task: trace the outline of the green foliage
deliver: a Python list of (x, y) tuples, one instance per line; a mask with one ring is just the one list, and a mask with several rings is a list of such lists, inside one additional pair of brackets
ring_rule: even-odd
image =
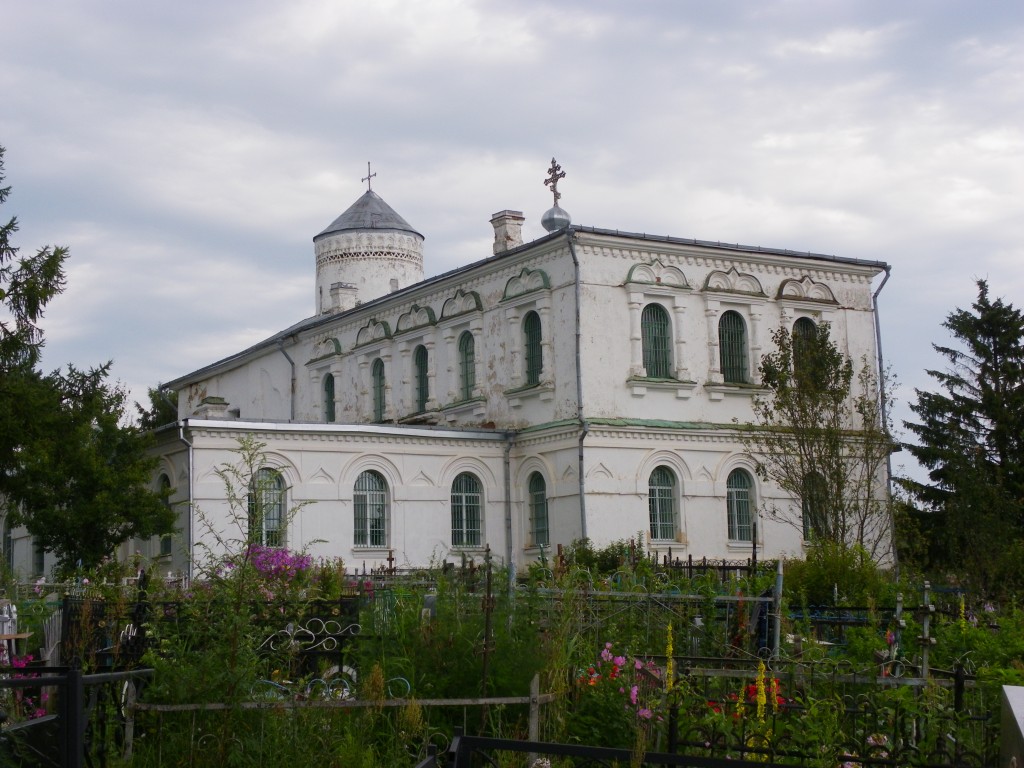
[(805, 560), (788, 560), (785, 564), (784, 580), (785, 590), (792, 605), (804, 602), (811, 606), (842, 605), (866, 606), (871, 601), (888, 604), (895, 602), (895, 588), (888, 573), (882, 570), (866, 551), (857, 547), (848, 548), (840, 544), (822, 541), (810, 548)]
[[(59, 571), (66, 573), (78, 566), (93, 568), (120, 543), (133, 536), (144, 537), (171, 532), (175, 517), (148, 487), (155, 462), (147, 454), (147, 445), (136, 429), (122, 425), (125, 415), (125, 392), (107, 381), (110, 363), (84, 371), (74, 367), (44, 375), (36, 368), (43, 339), (38, 323), (49, 300), (64, 289), (63, 263), (68, 254), (65, 248), (41, 249), (34, 257), (20, 258), (10, 239), (18, 226), (14, 218), (0, 228), (0, 304), (8, 317), (0, 321), (0, 499), (13, 525), (24, 524), (36, 542), (57, 555)], [(0, 188), (0, 204), (7, 200), (11, 187)], [(3, 151), (0, 147), (0, 184), (3, 179)]]
[(136, 402), (135, 407), (138, 419), (138, 429), (145, 431), (152, 430), (165, 425), (176, 422), (178, 418), (177, 402), (178, 398), (176, 391), (163, 389), (159, 386), (155, 388), (151, 387), (146, 390), (149, 403), (148, 407)]
[(948, 364), (947, 370), (928, 370), (940, 391), (916, 391), (916, 402), (910, 406), (920, 421), (904, 423), (917, 440), (905, 446), (928, 471), (928, 483), (906, 478), (900, 480), (915, 505), (908, 510), (907, 518), (927, 539), (927, 547), (917, 549), (919, 566), (929, 571), (956, 574), (964, 582), (988, 592), (1002, 593), (1022, 587), (1019, 564), (1024, 528), (1024, 313), (999, 299), (991, 299), (986, 281), (977, 281), (978, 295), (970, 310), (956, 309), (943, 324), (956, 346), (932, 345)]
[(770, 394), (754, 398), (753, 406), (755, 421), (742, 432), (746, 450), (758, 458), (758, 476), (775, 484), (798, 502), (795, 506), (766, 505), (765, 514), (800, 529), (807, 538), (845, 545), (855, 544), (878, 556), (886, 553), (889, 543), (889, 506), (886, 482), (886, 461), (894, 445), (882, 411), (882, 393), (877, 376), (865, 358), (855, 377), (854, 364), (831, 340), (828, 323), (819, 323), (812, 338), (797, 338), (787, 327), (773, 331), (774, 351), (763, 356), (760, 366), (762, 382)]

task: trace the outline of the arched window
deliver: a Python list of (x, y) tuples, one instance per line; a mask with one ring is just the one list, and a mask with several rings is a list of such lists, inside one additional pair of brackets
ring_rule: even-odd
[(373, 421), (380, 422), (384, 421), (385, 407), (385, 371), (383, 362), (379, 357), (373, 361), (371, 369), (373, 405)]
[(828, 490), (826, 481), (822, 475), (812, 471), (805, 475), (802, 482), (802, 495), (801, 502), (803, 537), (805, 541), (812, 541), (827, 535), (830, 529), (829, 521), (827, 517), (828, 503)]
[(451, 526), (452, 547), (473, 547), (480, 546), (481, 540), (482, 497), (480, 482), (472, 473), (461, 473), (454, 480), (451, 492)]
[(416, 347), (413, 355), (415, 398), (416, 413), (420, 413), (426, 411), (429, 395), (428, 372), (428, 353), (425, 346), (420, 345)]
[(549, 532), (548, 505), (546, 493), (546, 484), (542, 474), (535, 472), (529, 476), (528, 486), (530, 525), (530, 536), (532, 545), (537, 546), (549, 544)]
[(748, 360), (747, 343), (745, 322), (739, 313), (729, 310), (722, 314), (719, 321), (719, 332), (720, 366), (724, 381), (728, 383), (745, 383), (749, 382), (748, 371)]
[(280, 473), (272, 469), (263, 468), (258, 471), (251, 482), (248, 498), (248, 519), (249, 529), (248, 533), (250, 544), (257, 544), (269, 547), (283, 547), (285, 543), (285, 486), (284, 479)]
[(525, 348), (525, 364), (526, 386), (539, 384), (543, 366), (542, 335), (540, 318), (536, 311), (531, 311), (526, 314), (523, 323), (523, 328)]
[(799, 317), (794, 324), (792, 332), (792, 348), (794, 373), (799, 383), (804, 384), (813, 383), (807, 381), (809, 375), (813, 376), (814, 361), (811, 357), (813, 353), (814, 343), (817, 336), (817, 325), (807, 317)]
[(14, 574), (14, 568), (13, 535), (11, 524), (8, 516), (5, 516), (2, 525), (2, 545), (4, 562), (8, 574)]
[(651, 538), (655, 540), (674, 540), (676, 536), (676, 516), (675, 512), (676, 482), (675, 474), (668, 467), (659, 466), (651, 474), (649, 480), (649, 509)]
[(643, 363), (647, 376), (653, 378), (672, 378), (671, 327), (668, 312), (659, 304), (649, 304), (643, 310), (641, 317), (641, 324), (643, 359)]
[(389, 503), (387, 483), (380, 473), (370, 470), (361, 473), (356, 480), (354, 491), (354, 545), (358, 547), (388, 547), (388, 511)]
[(747, 471), (740, 469), (735, 469), (729, 475), (727, 481), (727, 500), (728, 538), (732, 541), (751, 541), (753, 533), (752, 527), (752, 498), (753, 480)]
[(458, 349), (460, 384), (459, 394), (461, 400), (468, 400), (472, 397), (475, 386), (475, 341), (471, 332), (466, 331), (461, 334), (458, 343)]
[[(170, 497), (172, 493), (171, 481), (166, 474), (161, 474), (159, 478), (159, 490), (161, 499), (166, 508), (171, 509)], [(161, 535), (159, 554), (162, 556), (169, 556), (172, 552), (172, 534)]]
[(331, 423), (335, 421), (336, 417), (335, 386), (335, 379), (332, 373), (327, 373), (324, 377), (323, 389), (325, 422)]

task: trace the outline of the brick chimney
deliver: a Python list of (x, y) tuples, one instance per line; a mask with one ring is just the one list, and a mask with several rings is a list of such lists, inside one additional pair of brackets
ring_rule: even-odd
[(517, 247), (523, 244), (521, 229), (525, 219), (521, 211), (504, 210), (494, 214), (490, 220), (495, 232), (495, 238), (493, 249), (495, 255)]

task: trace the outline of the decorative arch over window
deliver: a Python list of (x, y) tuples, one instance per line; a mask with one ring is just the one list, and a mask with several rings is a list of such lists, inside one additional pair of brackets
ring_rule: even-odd
[(371, 365), (371, 381), (373, 404), (373, 420), (376, 422), (383, 422), (385, 417), (385, 395), (386, 387), (384, 363), (381, 358), (376, 358)]
[(364, 327), (359, 330), (356, 337), (356, 342), (355, 346), (357, 347), (383, 340), (392, 338), (392, 333), (389, 324), (384, 321), (380, 321), (371, 318)]
[(442, 307), (441, 319), (449, 319), (473, 312), (477, 312), (482, 310), (482, 304), (478, 293), (473, 291), (466, 292), (459, 288), (455, 295), (445, 301)]
[(720, 364), (723, 380), (727, 383), (747, 383), (749, 379), (748, 359), (749, 355), (746, 329), (746, 325), (742, 316), (734, 310), (729, 310), (721, 314), (719, 321), (719, 342)]
[(540, 317), (537, 312), (532, 310), (524, 316), (523, 325), (525, 376), (526, 387), (539, 384), (543, 368), (542, 330)]
[(458, 342), (459, 386), (459, 395), (461, 400), (468, 400), (472, 397), (476, 384), (475, 338), (470, 331), (464, 331), (460, 336)]
[(523, 295), (542, 290), (550, 290), (550, 281), (548, 275), (542, 270), (531, 270), (524, 267), (520, 274), (510, 279), (506, 284), (503, 295), (503, 302)]
[(550, 539), (546, 483), (543, 476), (538, 472), (532, 472), (528, 480), (528, 497), (530, 536), (532, 546), (545, 546), (550, 543)]
[(651, 539), (656, 540), (674, 540), (677, 534), (676, 515), (676, 477), (674, 472), (666, 466), (657, 466), (650, 475), (648, 496)]
[(798, 279), (787, 279), (781, 283), (777, 293), (777, 298), (801, 301), (811, 301), (834, 305), (838, 303), (830, 287), (823, 283), (815, 281), (808, 276)]
[(451, 538), (453, 547), (477, 547), (481, 545), (482, 509), (482, 496), (481, 483), (476, 476), (468, 472), (463, 472), (456, 477), (452, 485), (451, 494)]
[(285, 547), (286, 520), (285, 513), (285, 484), (283, 476), (276, 470), (268, 468), (260, 468), (251, 482), (248, 497), (248, 535), (250, 544), (256, 544), (268, 547)]
[(429, 398), (428, 353), (425, 345), (418, 345), (415, 349), (413, 355), (415, 407), (417, 413), (422, 413), (427, 410), (427, 403)]
[(325, 421), (332, 424), (336, 419), (335, 380), (333, 373), (326, 373), (323, 380), (323, 389), (324, 411)]
[(643, 358), (643, 365), (648, 378), (673, 378), (672, 353), (672, 334), (671, 323), (668, 313), (663, 306), (657, 303), (651, 303), (644, 307), (641, 318), (641, 327)]
[(424, 307), (414, 304), (409, 311), (399, 317), (396, 327), (396, 332), (400, 333), (434, 325), (436, 321), (433, 310), (429, 307)]
[(727, 271), (716, 270), (710, 273), (705, 282), (704, 290), (707, 291), (737, 294), (767, 298), (760, 283), (753, 275), (739, 272), (734, 266)]
[(727, 481), (727, 505), (728, 537), (730, 541), (745, 542), (753, 541), (753, 480), (750, 473), (743, 469), (735, 469), (729, 475)]
[(390, 500), (387, 482), (381, 474), (373, 470), (362, 471), (357, 478), (354, 489), (353, 499), (354, 517), (354, 546), (359, 547), (371, 547), (380, 548), (388, 546), (389, 513)]
[(657, 286), (663, 288), (689, 289), (689, 285), (683, 272), (675, 266), (664, 266), (659, 259), (647, 264), (637, 264), (631, 267), (627, 275), (626, 282), (641, 285)]

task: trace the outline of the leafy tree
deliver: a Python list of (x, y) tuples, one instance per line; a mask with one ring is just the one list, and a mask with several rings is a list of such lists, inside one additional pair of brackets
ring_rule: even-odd
[[(172, 531), (175, 515), (148, 486), (155, 465), (137, 428), (122, 426), (125, 415), (125, 391), (107, 381), (110, 363), (84, 372), (73, 367), (43, 375), (37, 368), (44, 337), (38, 323), (48, 302), (63, 290), (66, 248), (41, 248), (34, 257), (20, 258), (10, 239), (18, 227), (14, 217), (0, 228), (0, 303), (7, 318), (0, 320), (0, 506), (11, 524), (24, 524), (37, 542), (57, 555), (60, 569), (95, 566), (120, 543), (132, 536), (146, 537)], [(0, 188), (0, 203), (6, 201), (11, 187)], [(3, 179), (3, 151), (0, 147), (0, 183)]]
[(148, 408), (137, 402), (135, 406), (138, 416), (138, 427), (143, 430), (151, 430), (177, 421), (178, 417), (177, 402), (177, 392), (172, 390), (165, 390), (159, 386), (147, 388), (147, 394), (149, 402)]
[(957, 346), (932, 345), (948, 362), (947, 370), (928, 370), (941, 391), (915, 390), (917, 401), (909, 406), (921, 421), (904, 423), (917, 440), (905, 446), (928, 472), (928, 483), (904, 477), (899, 481), (910, 497), (909, 517), (927, 540), (923, 566), (957, 572), (978, 580), (980, 587), (988, 589), (1007, 584), (1020, 569), (1014, 562), (1024, 536), (1024, 313), (999, 299), (991, 300), (986, 280), (977, 281), (978, 295), (970, 310), (957, 309), (948, 316), (944, 324)]
[(780, 508), (770, 503), (763, 509), (768, 516), (799, 528), (806, 539), (842, 547), (858, 545), (874, 558), (885, 555), (891, 542), (889, 500), (886, 486), (888, 457), (894, 445), (883, 415), (878, 377), (865, 359), (856, 377), (853, 362), (832, 343), (828, 323), (819, 323), (812, 333), (796, 335), (784, 327), (772, 332), (776, 350), (763, 356), (760, 366), (761, 377), (768, 394), (753, 398), (754, 422), (742, 433), (746, 450), (756, 457), (758, 474), (793, 497), (798, 505)]

